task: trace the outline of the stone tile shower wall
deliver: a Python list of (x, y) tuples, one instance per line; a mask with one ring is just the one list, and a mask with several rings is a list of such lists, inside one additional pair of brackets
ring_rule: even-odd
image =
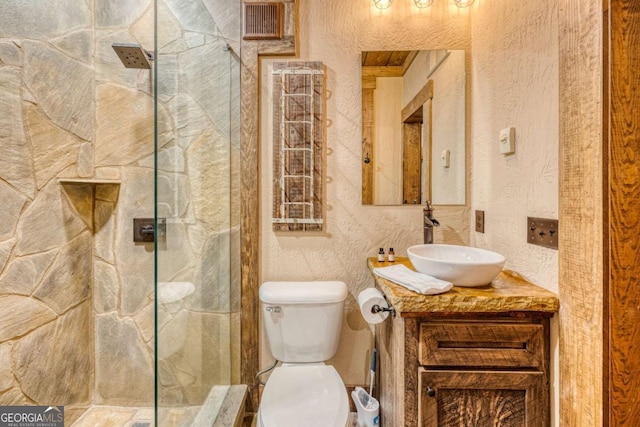
[[(132, 243), (132, 217), (153, 217), (153, 149), (154, 122), (151, 71), (125, 69), (111, 48), (113, 42), (133, 42), (153, 51), (153, 1), (94, 1), (51, 0), (6, 2), (0, 20), (0, 201), (0, 404), (64, 404), (70, 422), (89, 404), (153, 405), (154, 374), (153, 369), (153, 246)], [(212, 4), (194, 2), (189, 11), (176, 0), (158, 1), (160, 59), (159, 166), (161, 171), (159, 197), (171, 201), (160, 207), (162, 216), (169, 218), (165, 255), (170, 254), (161, 265), (161, 279), (191, 281), (197, 290), (178, 312), (161, 314), (160, 336), (181, 321), (189, 326), (187, 340), (193, 344), (187, 352), (183, 348), (161, 362), (164, 403), (201, 403), (212, 383), (229, 382), (231, 343), (237, 353), (238, 339), (230, 343), (229, 330), (237, 330), (238, 296), (229, 291), (240, 288), (233, 267), (238, 228), (236, 200), (231, 200), (238, 172), (237, 124), (228, 119), (239, 115), (237, 102), (229, 94), (230, 72), (239, 67), (229, 52), (222, 52), (228, 38), (238, 41), (234, 16), (211, 17)], [(59, 184), (59, 178), (115, 180), (120, 185)]]
[[(73, 408), (87, 406), (92, 402), (94, 384), (94, 338), (92, 300), (92, 265), (93, 225), (85, 204), (74, 205), (56, 179), (61, 176), (90, 176), (93, 172), (94, 112), (94, 67), (92, 63), (92, 12), (85, 2), (62, 0), (54, 6), (45, 2), (5, 2), (0, 19), (0, 145), (3, 154), (0, 158), (0, 366), (0, 405), (39, 404), (68, 404), (68, 420), (77, 416)], [(82, 191), (71, 190), (74, 200), (82, 200)]]

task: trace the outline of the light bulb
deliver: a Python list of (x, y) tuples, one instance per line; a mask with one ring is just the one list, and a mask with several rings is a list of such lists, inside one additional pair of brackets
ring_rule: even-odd
[(424, 8), (428, 7), (432, 5), (434, 0), (414, 0), (414, 3), (416, 7), (420, 8)]
[[(454, 0), (455, 5), (459, 7), (460, 8), (464, 8), (470, 6), (472, 3), (473, 5), (474, 0)], [(413, 0), (415, 1), (417, 0)]]
[(393, 1), (394, 0), (374, 0), (374, 5), (375, 3), (376, 8), (381, 9), (385, 9), (390, 7)]

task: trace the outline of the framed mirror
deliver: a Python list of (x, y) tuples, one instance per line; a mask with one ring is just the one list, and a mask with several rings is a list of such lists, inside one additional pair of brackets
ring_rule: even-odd
[(466, 98), (465, 50), (438, 50), (390, 51), (362, 51), (362, 204), (383, 205), (423, 204), (429, 199), (433, 204), (448, 205), (464, 204), (466, 191)]

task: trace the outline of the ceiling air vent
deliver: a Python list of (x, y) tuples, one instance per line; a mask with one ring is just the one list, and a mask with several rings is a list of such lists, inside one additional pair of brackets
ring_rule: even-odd
[(243, 3), (243, 10), (244, 14), (243, 18), (244, 26), (244, 30), (243, 39), (248, 40), (257, 40), (282, 39), (282, 17), (283, 3), (253, 2)]

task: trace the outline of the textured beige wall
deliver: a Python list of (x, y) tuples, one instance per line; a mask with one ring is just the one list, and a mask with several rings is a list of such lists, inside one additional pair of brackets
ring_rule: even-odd
[[(367, 0), (348, 2), (340, 0), (309, 0), (300, 3), (300, 59), (322, 61), (326, 68), (327, 95), (326, 106), (327, 127), (326, 184), (326, 232), (313, 234), (293, 233), (274, 233), (271, 229), (271, 131), (267, 89), (266, 60), (262, 60), (261, 149), (262, 186), (261, 191), (261, 281), (329, 279), (341, 280), (348, 284), (350, 294), (347, 301), (340, 348), (333, 362), (347, 384), (362, 384), (368, 381), (368, 358), (373, 339), (370, 327), (362, 321), (355, 299), (360, 291), (373, 285), (366, 264), (366, 257), (376, 255), (378, 247), (394, 247), (397, 255), (406, 255), (406, 247), (422, 242), (422, 208), (418, 206), (362, 206), (361, 201), (361, 95), (360, 52), (366, 50), (421, 49), (450, 48), (467, 49), (469, 45), (468, 11), (451, 10), (445, 2), (436, 2), (431, 10), (420, 11), (409, 1), (397, 1), (388, 11), (379, 11)], [(469, 216), (466, 207), (437, 207), (435, 215), (442, 225), (436, 232), (436, 242), (469, 243)], [(263, 345), (262, 364), (266, 366), (270, 355)]]
[[(432, 169), (431, 173), (433, 185), (431, 189), (431, 199), (434, 204), (460, 204), (465, 202), (466, 168), (466, 139), (465, 128), (466, 116), (465, 111), (466, 103), (465, 98), (466, 90), (465, 51), (456, 50), (451, 52), (443, 64), (430, 76), (434, 83), (434, 88), (432, 120)], [(442, 166), (441, 154), (444, 150), (450, 150), (450, 166), (446, 168)]]
[(374, 142), (373, 146), (374, 172), (374, 205), (399, 205), (403, 203), (403, 160), (402, 121), (401, 116), (403, 104), (401, 98), (403, 83), (403, 77), (378, 77), (376, 81), (376, 88), (374, 92)]
[[(472, 233), (472, 244), (505, 254), (507, 258), (506, 268), (516, 270), (530, 281), (557, 292), (558, 270), (558, 252), (526, 243), (526, 216), (558, 218), (558, 38), (557, 5), (555, 0), (536, 2), (506, 2), (499, 0), (483, 0), (472, 12), (472, 85), (471, 208), (485, 210), (485, 234)], [(516, 150), (514, 155), (501, 155), (498, 149), (499, 131), (507, 127), (516, 127)]]
[[(506, 268), (517, 271), (530, 281), (553, 291), (558, 292), (558, 251), (528, 244), (526, 240), (526, 216), (558, 218), (559, 67), (557, 1), (515, 2), (496, 0), (484, 0), (472, 7), (471, 41), (472, 45), (471, 168), (471, 215), (475, 209), (485, 210), (485, 234), (471, 233), (472, 245), (493, 250), (506, 255)], [(552, 324), (552, 418), (555, 426), (558, 422), (559, 402), (559, 374), (558, 326), (557, 315)], [(502, 156), (498, 149), (499, 131), (507, 127), (516, 127), (516, 150), (514, 155)]]

